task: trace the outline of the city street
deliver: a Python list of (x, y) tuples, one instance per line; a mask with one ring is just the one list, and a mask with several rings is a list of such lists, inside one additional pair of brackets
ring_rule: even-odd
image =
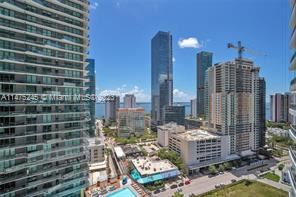
[[(213, 177), (204, 176), (197, 178), (191, 179), (191, 183), (188, 185), (184, 185), (183, 187), (179, 187), (182, 189), (182, 193), (186, 196), (188, 196), (193, 193), (194, 194), (201, 194), (211, 190), (215, 189), (215, 185), (226, 184), (224, 185), (230, 184), (232, 179), (234, 179), (237, 181), (244, 179), (257, 180), (261, 182), (272, 186), (286, 191), (288, 192), (290, 188), (289, 186), (266, 179), (262, 179), (257, 176), (258, 172), (257, 171), (259, 170), (247, 171), (247, 169), (251, 167), (249, 166), (244, 166), (244, 167), (233, 170), (230, 172), (225, 172), (224, 174), (220, 174)], [(153, 194), (153, 196), (171, 196), (176, 192), (178, 188), (172, 189), (168, 188), (166, 191), (158, 193), (159, 194)], [(273, 160), (270, 160), (266, 161), (267, 166), (264, 168), (272, 168), (276, 166), (276, 162)]]

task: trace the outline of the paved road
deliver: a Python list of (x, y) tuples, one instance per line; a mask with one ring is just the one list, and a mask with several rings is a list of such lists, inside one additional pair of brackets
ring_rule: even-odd
[[(215, 185), (223, 183), (224, 184), (230, 184), (232, 179), (239, 180), (245, 179), (256, 180), (280, 189), (282, 189), (286, 191), (289, 191), (290, 187), (286, 185), (279, 183), (274, 182), (266, 179), (258, 179), (258, 175), (257, 174), (259, 169), (258, 169), (251, 171), (247, 171), (247, 169), (251, 167), (250, 166), (246, 166), (241, 168), (231, 171), (233, 172), (225, 172), (224, 174), (215, 176), (211, 178), (207, 176), (203, 176), (198, 178), (192, 179), (190, 184), (182, 187), (182, 193), (187, 197), (191, 194), (201, 194), (211, 190), (215, 189)], [(165, 191), (155, 195), (154, 193), (154, 196), (160, 196), (158, 197), (167, 196), (171, 196), (177, 191), (177, 187), (176, 189), (170, 189), (170, 188)], [(269, 168), (273, 166), (276, 164), (274, 160), (269, 160), (265, 162), (268, 166), (264, 168)]]

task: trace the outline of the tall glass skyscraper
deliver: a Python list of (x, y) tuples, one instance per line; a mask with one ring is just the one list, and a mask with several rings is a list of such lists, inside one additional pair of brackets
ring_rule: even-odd
[(85, 147), (85, 142), (89, 128), (89, 112), (87, 104), (79, 99), (73, 99), (71, 95), (85, 94), (85, 82), (86, 62), (88, 43), (88, 10), (89, 2), (85, 0), (29, 0), (25, 1), (11, 0), (0, 0), (0, 97), (6, 97), (0, 100), (0, 196), (80, 196), (80, 190), (87, 186), (87, 153)]
[[(87, 69), (88, 82), (87, 83), (88, 88), (87, 90), (87, 94), (91, 95), (95, 95), (96, 93), (96, 84), (95, 67), (95, 60), (93, 59), (87, 59), (88, 64)], [(96, 103), (94, 100), (90, 100), (89, 102), (90, 118), (90, 127), (89, 134), (92, 138), (95, 134), (95, 125), (96, 117), (95, 115)]]
[(151, 69), (152, 67), (151, 74), (151, 85), (152, 89), (151, 91), (152, 107), (151, 111), (152, 125), (153, 129), (157, 125), (162, 123), (162, 117), (163, 117), (162, 113), (165, 106), (171, 106), (173, 103), (173, 74), (172, 51), (172, 36), (170, 32), (165, 32), (159, 31), (153, 38), (151, 42)]
[[(290, 22), (290, 26), (292, 30), (291, 38), (290, 42), (290, 46), (293, 50), (293, 56), (291, 57), (290, 64), (290, 70), (295, 72), (296, 68), (296, 2), (295, 0), (291, 0), (290, 2), (291, 4), (292, 10)], [(296, 78), (295, 78), (291, 81), (290, 86), (291, 97), (290, 100), (290, 108), (289, 110), (290, 114), (291, 128), (289, 132), (290, 137), (291, 137), (294, 142), (296, 141)], [(289, 194), (289, 196), (294, 197), (296, 197), (296, 150), (295, 146), (291, 146), (289, 149), (289, 155), (292, 162), (290, 163), (292, 163), (291, 167), (288, 172), (292, 189), (291, 190)]]
[(197, 89), (196, 110), (197, 116), (201, 116), (205, 114), (205, 104), (204, 100), (205, 94), (204, 95), (205, 89), (205, 78), (206, 70), (210, 67), (212, 66), (212, 58), (213, 54), (209, 52), (202, 51), (198, 53), (196, 57), (197, 73)]

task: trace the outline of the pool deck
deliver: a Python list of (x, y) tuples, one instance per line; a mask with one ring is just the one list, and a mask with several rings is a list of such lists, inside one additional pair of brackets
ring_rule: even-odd
[(103, 195), (103, 197), (107, 197), (117, 192), (126, 188), (130, 189), (137, 197), (139, 195), (137, 191), (130, 185), (126, 185), (128, 186), (124, 186), (113, 191), (108, 193), (109, 194)]

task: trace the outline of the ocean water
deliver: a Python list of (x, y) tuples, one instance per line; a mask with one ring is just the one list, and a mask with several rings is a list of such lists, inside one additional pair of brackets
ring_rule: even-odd
[[(104, 116), (105, 110), (105, 104), (103, 103), (97, 103), (96, 106), (96, 117), (100, 118)], [(174, 103), (174, 105), (185, 105), (185, 116), (190, 115), (191, 107), (189, 102), (177, 102), (179, 103)], [(151, 103), (137, 103), (137, 106), (140, 107), (144, 108), (146, 114), (151, 112)], [(270, 118), (270, 104), (268, 103), (266, 103), (266, 119), (269, 120)], [(121, 103), (120, 106), (123, 107), (123, 103)]]
[[(96, 106), (96, 117), (100, 118), (104, 116), (105, 112), (105, 104), (103, 103), (97, 103)], [(145, 113), (151, 113), (151, 103), (137, 103), (137, 106), (140, 107), (144, 108)], [(190, 115), (190, 103), (188, 102), (177, 102), (179, 103), (174, 103), (174, 105), (184, 105), (185, 107), (185, 115)], [(120, 103), (120, 107), (123, 107), (123, 103)]]

